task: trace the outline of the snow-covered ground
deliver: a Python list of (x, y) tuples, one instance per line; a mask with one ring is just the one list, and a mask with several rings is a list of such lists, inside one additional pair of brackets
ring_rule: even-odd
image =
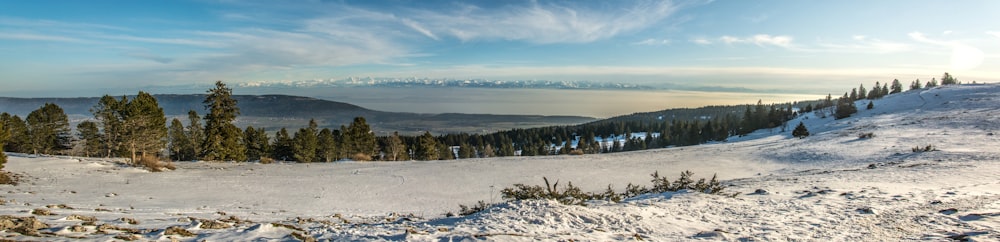
[[(0, 185), (1, 221), (32, 216), (48, 226), (37, 226), (38, 237), (23, 236), (10, 227), (0, 235), (15, 240), (131, 239), (152, 240), (291, 240), (309, 238), (324, 240), (390, 240), (441, 241), (486, 239), (503, 241), (568, 240), (600, 241), (615, 240), (805, 240), (872, 241), (969, 239), (979, 241), (1000, 241), (1000, 135), (1000, 85), (962, 85), (896, 94), (874, 102), (873, 110), (864, 110), (867, 101), (858, 101), (859, 113), (849, 119), (820, 118), (811, 113), (789, 123), (790, 128), (802, 120), (814, 135), (804, 139), (790, 138), (790, 132), (764, 130), (723, 143), (623, 153), (576, 156), (516, 157), (448, 161), (286, 164), (177, 162), (177, 171), (153, 173), (104, 160), (61, 157), (35, 157), (13, 154), (5, 169), (23, 177), (20, 186)], [(683, 170), (692, 170), (697, 178), (718, 174), (730, 192), (742, 192), (734, 197), (685, 192), (646, 195), (617, 203), (591, 201), (587, 206), (570, 206), (551, 201), (503, 202), (498, 191), (515, 183), (541, 184), (543, 179), (569, 181), (587, 191), (602, 191), (609, 184), (620, 190), (628, 183), (649, 185), (649, 174), (657, 171), (673, 180)], [(459, 204), (471, 205), (480, 200), (501, 203), (471, 216), (447, 218), (444, 214), (457, 211)], [(938, 151), (914, 153), (912, 147), (933, 145)], [(874, 138), (858, 138), (862, 133), (874, 133)]]

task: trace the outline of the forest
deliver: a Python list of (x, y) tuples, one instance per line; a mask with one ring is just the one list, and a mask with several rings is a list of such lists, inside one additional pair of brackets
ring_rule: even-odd
[[(320, 128), (314, 120), (308, 126), (293, 130), (282, 128), (272, 134), (263, 128), (248, 127), (241, 129), (233, 124), (240, 114), (230, 87), (220, 81), (208, 91), (204, 101), (204, 116), (193, 110), (189, 111), (187, 120), (172, 119), (168, 122), (155, 97), (141, 91), (132, 98), (106, 95), (91, 109), (93, 119), (79, 123), (73, 135), (67, 116), (58, 105), (47, 103), (24, 118), (6, 113), (0, 114), (0, 147), (9, 152), (37, 154), (128, 158), (131, 164), (152, 167), (162, 166), (162, 161), (255, 161), (266, 163), (277, 161), (316, 162), (330, 162), (342, 160), (372, 161), (438, 160), (513, 156), (578, 155), (629, 151), (726, 141), (730, 137), (748, 134), (758, 129), (778, 129), (782, 132), (790, 130), (786, 122), (805, 112), (815, 112), (822, 117), (845, 118), (856, 112), (855, 101), (877, 99), (903, 91), (903, 85), (898, 79), (891, 82), (877, 83), (869, 90), (862, 85), (835, 99), (830, 94), (824, 99), (791, 103), (715, 106), (690, 109), (675, 109), (621, 116), (579, 125), (516, 129), (486, 134), (455, 133), (434, 135), (427, 131), (418, 136), (403, 136), (396, 133), (386, 136), (376, 136), (364, 117), (355, 117), (351, 123), (338, 129)], [(937, 79), (924, 83), (916, 79), (909, 86), (909, 91), (939, 86)], [(960, 84), (951, 74), (944, 72), (939, 85)], [(0, 169), (5, 159), (0, 155)], [(870, 101), (866, 108), (874, 108)]]

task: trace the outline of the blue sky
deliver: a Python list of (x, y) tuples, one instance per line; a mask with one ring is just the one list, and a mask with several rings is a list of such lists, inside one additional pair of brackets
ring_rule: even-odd
[(356, 76), (454, 78), (575, 80), (736, 87), (793, 93), (837, 93), (861, 83), (899, 79), (907, 83), (918, 78), (925, 81), (948, 71), (963, 81), (996, 82), (1000, 71), (1000, 1), (746, 1), (738, 0), (692, 1), (246, 1), (208, 0), (196, 1), (0, 1), (0, 96), (43, 96), (113, 87), (129, 88), (205, 84), (220, 80), (228, 82), (334, 79)]

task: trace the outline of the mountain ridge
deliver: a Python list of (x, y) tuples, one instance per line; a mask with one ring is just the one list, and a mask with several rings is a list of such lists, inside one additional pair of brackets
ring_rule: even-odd
[[(352, 104), (309, 97), (275, 94), (266, 95), (232, 95), (237, 101), (241, 113), (236, 125), (243, 127), (248, 126), (263, 127), (269, 130), (304, 127), (309, 119), (316, 119), (322, 127), (338, 128), (351, 122), (354, 117), (363, 117), (382, 134), (397, 132), (413, 134), (428, 130), (435, 133), (483, 132), (517, 128), (524, 128), (554, 125), (566, 125), (590, 122), (598, 119), (590, 117), (576, 116), (559, 116), (492, 114), (442, 113), (435, 114), (379, 111)], [(22, 98), (0, 97), (0, 112), (6, 112), (23, 117), (45, 103), (54, 103), (62, 107), (67, 115), (81, 117), (91, 117), (90, 109), (99, 101), (99, 97), (53, 98)], [(203, 101), (206, 94), (154, 94), (167, 117), (177, 117), (184, 121), (188, 111), (193, 110), (204, 115)]]

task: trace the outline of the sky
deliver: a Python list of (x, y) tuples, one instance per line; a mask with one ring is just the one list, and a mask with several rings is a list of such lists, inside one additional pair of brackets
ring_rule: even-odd
[(818, 93), (839, 92), (862, 83), (899, 79), (905, 83), (918, 79), (925, 81), (949, 72), (961, 81), (995, 82), (1000, 76), (1000, 13), (1000, 1), (894, 1), (727, 0), (705, 1), (403, 1), (237, 1), (233, 0), (153, 1), (37, 1), (0, 1), (0, 96), (57, 96), (112, 87), (131, 88), (202, 85), (220, 80), (228, 83), (330, 79), (353, 77), (409, 77), (520, 80), (574, 80), (726, 87), (788, 93)]

